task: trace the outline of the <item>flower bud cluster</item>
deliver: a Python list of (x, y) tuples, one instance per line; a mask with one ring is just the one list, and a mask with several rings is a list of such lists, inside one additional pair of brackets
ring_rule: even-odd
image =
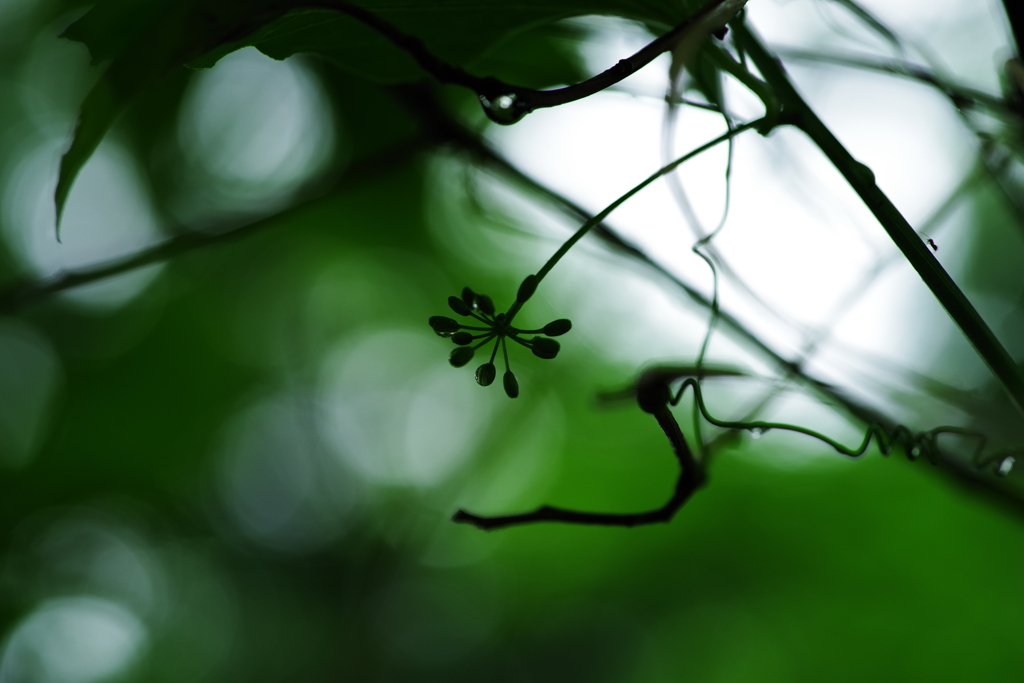
[[(494, 363), (499, 346), (503, 351), (505, 370), (503, 377), (504, 390), (511, 399), (519, 396), (518, 380), (509, 365), (506, 338), (511, 340), (531, 350), (534, 355), (543, 359), (554, 359), (560, 350), (559, 342), (551, 338), (570, 332), (572, 325), (568, 319), (555, 320), (539, 329), (523, 330), (512, 326), (512, 318), (518, 310), (535, 292), (538, 281), (536, 275), (529, 275), (523, 282), (518, 290), (516, 303), (508, 312), (497, 313), (493, 302), (490, 297), (475, 292), (468, 287), (464, 288), (461, 297), (451, 296), (448, 300), (449, 307), (459, 316), (470, 319), (475, 324), (465, 324), (447, 316), (432, 316), (429, 320), (430, 326), (438, 336), (449, 338), (457, 347), (449, 355), (450, 364), (457, 368), (467, 365), (473, 358), (477, 350), (493, 341), (494, 347), (488, 361), (478, 367), (475, 374), (476, 380), (482, 387), (494, 383), (497, 373)], [(522, 336), (536, 335), (528, 338)]]

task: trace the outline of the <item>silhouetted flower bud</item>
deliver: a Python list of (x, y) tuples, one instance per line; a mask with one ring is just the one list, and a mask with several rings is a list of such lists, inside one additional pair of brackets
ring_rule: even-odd
[(477, 295), (476, 300), (476, 305), (479, 310), (487, 315), (493, 315), (495, 311), (495, 308), (492, 300), (487, 295)]
[(526, 277), (521, 284), (518, 290), (517, 297), (517, 301), (524, 304), (534, 293), (538, 285), (538, 280), (536, 275), (531, 274)]
[(449, 361), (452, 366), (457, 368), (465, 366), (473, 357), (475, 353), (475, 349), (473, 347), (463, 346), (453, 350), (449, 356)]
[(571, 330), (572, 324), (570, 320), (566, 319), (559, 319), (549, 323), (542, 329), (542, 333), (550, 337), (563, 335)]
[(462, 316), (468, 316), (470, 312), (469, 306), (456, 296), (450, 296), (448, 300), (449, 305), (453, 311)]
[(519, 394), (519, 387), (517, 379), (513, 372), (509, 371), (504, 372), (503, 382), (505, 393), (511, 398), (517, 398)]
[(534, 337), (531, 341), (533, 354), (538, 357), (544, 359), (554, 359), (560, 350), (560, 346), (557, 341), (543, 337)]
[(466, 306), (471, 308), (473, 305), (477, 295), (472, 289), (468, 287), (464, 287), (462, 294), (462, 300), (466, 305)]
[(468, 332), (462, 331), (458, 332), (451, 336), (452, 341), (456, 344), (460, 346), (465, 346), (473, 342), (473, 336)]
[(460, 327), (458, 322), (453, 319), (443, 316), (432, 316), (429, 320), (430, 327), (440, 336), (449, 336), (458, 331)]
[(493, 363), (488, 362), (480, 366), (476, 371), (475, 375), (477, 383), (483, 386), (489, 386), (494, 381), (496, 374), (496, 370)]

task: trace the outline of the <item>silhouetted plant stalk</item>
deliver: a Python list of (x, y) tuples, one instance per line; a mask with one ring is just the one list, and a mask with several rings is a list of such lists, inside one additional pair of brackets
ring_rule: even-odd
[[(984, 457), (985, 437), (967, 429), (945, 426), (922, 432), (871, 417), (873, 412), (805, 374), (799, 364), (785, 360), (732, 318), (718, 310), (716, 295), (710, 301), (656, 264), (603, 223), (610, 213), (633, 195), (693, 157), (752, 128), (765, 135), (779, 125), (794, 125), (806, 133), (844, 176), (1004, 386), (1015, 406), (1024, 413), (1024, 378), (1001, 344), (914, 230), (875, 183), (871, 169), (854, 159), (797, 93), (776, 56), (771, 54), (737, 14), (746, 0), (713, 0), (684, 22), (607, 71), (577, 85), (549, 91), (520, 88), (492, 78), (480, 78), (435, 58), (418, 38), (406, 34), (366, 9), (340, 0), (305, 1), (300, 7), (337, 10), (362, 22), (411, 55), (436, 80), (473, 89), (493, 122), (511, 124), (534, 109), (555, 106), (587, 97), (617, 83), (667, 50), (674, 50), (673, 79), (708, 34), (723, 35), (726, 21), (733, 30), (739, 59), (714, 45), (707, 52), (717, 67), (748, 87), (765, 105), (765, 117), (742, 124), (663, 167), (593, 217), (517, 171), (477, 139), (473, 141), (449, 121), (440, 140), (460, 144), (558, 202), (585, 221), (536, 274), (527, 276), (508, 310), (499, 314), (490, 298), (466, 288), (461, 297), (451, 297), (448, 304), (456, 314), (481, 324), (468, 325), (441, 315), (429, 320), (434, 331), (458, 345), (448, 359), (455, 368), (468, 364), (476, 350), (493, 342), (490, 359), (476, 370), (476, 381), (486, 387), (497, 377), (494, 362), (500, 345), (505, 363), (504, 388), (509, 397), (518, 397), (520, 387), (508, 363), (507, 339), (523, 345), (540, 358), (554, 359), (560, 347), (552, 338), (570, 331), (569, 320), (557, 320), (537, 330), (516, 329), (512, 322), (551, 269), (589, 232), (671, 278), (693, 298), (713, 312), (697, 364), (689, 368), (657, 367), (643, 373), (634, 390), (640, 408), (653, 416), (669, 441), (681, 469), (673, 495), (662, 507), (646, 512), (625, 514), (584, 512), (548, 506), (523, 514), (485, 517), (459, 510), (453, 520), (488, 529), (540, 521), (626, 526), (668, 521), (703, 483), (705, 462), (695, 457), (670, 410), (688, 387), (694, 391), (694, 411), (710, 424), (729, 430), (762, 434), (769, 430), (792, 431), (818, 440), (845, 456), (858, 457), (874, 442), (884, 455), (898, 445), (911, 460), (923, 456), (956, 472), (957, 476), (977, 483), (978, 473), (991, 469), (1003, 476), (1011, 470), (1017, 452), (1003, 451)], [(721, 420), (711, 415), (704, 404), (700, 381), (704, 377), (740, 375), (735, 371), (702, 367), (703, 356), (714, 325), (719, 318), (779, 363), (787, 376), (798, 377), (869, 425), (859, 447), (848, 447), (814, 430), (785, 423)], [(17, 283), (0, 292), (0, 308), (9, 310), (54, 293), (119, 274), (251, 232), (282, 217), (277, 215), (215, 235), (182, 235), (123, 259), (59, 275), (48, 280)], [(875, 64), (850, 62), (851, 66), (892, 71), (926, 82), (942, 90), (957, 107), (980, 105), (1009, 112), (1008, 105), (970, 89), (952, 87), (925, 70), (900, 62)], [(973, 471), (966, 474), (940, 452), (938, 437), (945, 434), (975, 438), (978, 444), (970, 460)], [(902, 51), (898, 38), (852, 0), (840, 0), (874, 30)], [(1006, 9), (1017, 34), (1020, 9)], [(765, 80), (754, 76), (745, 66), (748, 57)], [(276, 17), (300, 6), (282, 2)], [(709, 242), (714, 233), (697, 241), (696, 251)], [(674, 102), (682, 96), (673, 89), (667, 100)], [(670, 385), (683, 379), (675, 395)], [(722, 105), (712, 104), (723, 115), (729, 118)]]

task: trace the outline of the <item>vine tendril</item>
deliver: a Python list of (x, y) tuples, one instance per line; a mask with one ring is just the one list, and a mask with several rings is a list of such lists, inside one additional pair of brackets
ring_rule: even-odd
[(734, 430), (742, 430), (762, 435), (770, 431), (787, 431), (806, 435), (827, 445), (838, 453), (848, 457), (861, 457), (874, 441), (882, 456), (888, 456), (895, 446), (901, 447), (912, 462), (923, 456), (933, 464), (939, 464), (937, 438), (945, 433), (974, 439), (976, 443), (971, 459), (972, 465), (981, 470), (997, 464), (996, 474), (1007, 475), (1015, 462), (1015, 455), (1021, 455), (1024, 451), (1011, 449), (983, 456), (987, 440), (984, 435), (974, 430), (953, 426), (941, 426), (922, 432), (915, 432), (902, 424), (888, 429), (877, 423), (868, 426), (862, 441), (856, 448), (849, 447), (815, 430), (793, 424), (764, 421), (733, 421), (716, 418), (706, 408), (700, 383), (696, 377), (686, 377), (676, 393), (670, 400), (671, 405), (677, 405), (687, 387), (694, 391), (695, 404), (706, 421), (716, 427)]
[[(780, 422), (723, 420), (712, 415), (705, 405), (700, 380), (704, 377), (744, 376), (744, 372), (726, 368), (708, 368), (692, 366), (657, 366), (642, 373), (633, 390), (640, 408), (654, 417), (669, 441), (680, 467), (680, 471), (672, 496), (661, 506), (652, 510), (635, 513), (608, 513), (581, 511), (544, 505), (530, 512), (493, 516), (482, 516), (460, 509), (453, 515), (453, 522), (470, 524), (485, 531), (530, 523), (549, 522), (589, 525), (630, 527), (669, 522), (706, 479), (704, 465), (695, 458), (670, 409), (678, 403), (687, 387), (694, 391), (694, 403), (707, 423), (724, 429), (747, 431), (757, 436), (773, 431), (789, 431), (811, 437), (827, 445), (838, 453), (848, 457), (862, 457), (873, 441), (882, 455), (886, 456), (898, 445), (912, 462), (923, 456), (935, 465), (939, 462), (938, 438), (943, 435), (953, 435), (975, 439), (976, 443), (970, 462), (979, 471), (994, 466), (994, 474), (1005, 477), (1012, 470), (1017, 457), (1024, 454), (1020, 449), (998, 451), (985, 456), (986, 436), (975, 431), (955, 426), (942, 426), (916, 433), (902, 424), (889, 429), (877, 424), (869, 425), (859, 446), (852, 448), (810, 428)], [(674, 395), (670, 386), (681, 378), (682, 382)]]

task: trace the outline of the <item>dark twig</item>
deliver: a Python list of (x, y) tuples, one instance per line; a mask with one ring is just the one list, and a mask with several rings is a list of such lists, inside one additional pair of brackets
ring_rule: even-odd
[(669, 441), (680, 468), (673, 495), (659, 508), (641, 513), (598, 513), (572, 510), (545, 505), (531, 512), (497, 516), (480, 516), (461, 509), (454, 514), (452, 521), (469, 524), (486, 531), (517, 525), (544, 522), (556, 522), (585, 525), (629, 527), (669, 522), (705, 480), (705, 472), (693, 455), (678, 424), (669, 408), (671, 394), (669, 383), (674, 377), (656, 369), (643, 373), (637, 389), (637, 399), (641, 409), (653, 415)]
[(440, 83), (468, 88), (478, 95), (489, 118), (498, 124), (512, 124), (534, 110), (562, 105), (588, 97), (623, 80), (690, 36), (700, 40), (725, 26), (745, 4), (746, 0), (712, 0), (690, 17), (631, 56), (620, 61), (608, 70), (577, 84), (552, 90), (538, 90), (512, 85), (493, 77), (479, 77), (441, 60), (431, 53), (420, 39), (404, 32), (367, 9), (342, 0), (302, 0), (298, 2), (284, 1), (271, 7), (282, 13), (297, 9), (318, 9), (338, 11), (356, 20), (375, 31), (415, 60), (420, 67)]

